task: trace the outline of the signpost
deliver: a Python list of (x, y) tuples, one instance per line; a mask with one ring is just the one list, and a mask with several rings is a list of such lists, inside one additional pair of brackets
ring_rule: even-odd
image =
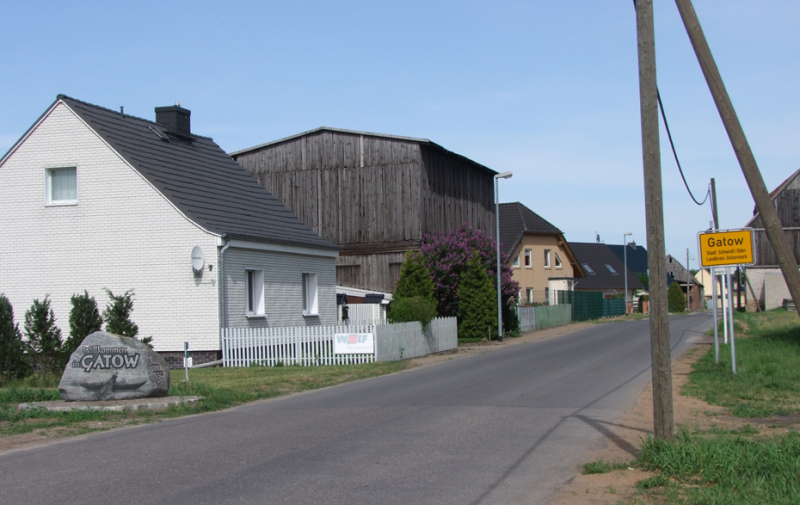
[[(716, 267), (724, 267), (724, 273), (727, 283), (727, 297), (723, 291), (723, 315), (725, 322), (724, 330), (727, 336), (728, 320), (730, 324), (730, 336), (732, 371), (736, 376), (735, 347), (733, 324), (732, 299), (732, 291), (730, 267), (750, 265), (755, 264), (753, 230), (749, 228), (743, 229), (700, 232), (698, 238), (701, 266), (710, 267), (714, 286), (714, 294), (716, 294)], [(714, 296), (714, 323), (716, 331), (717, 319), (716, 296)], [(718, 362), (718, 337), (715, 331), (715, 354)], [(726, 318), (728, 309), (730, 317)]]

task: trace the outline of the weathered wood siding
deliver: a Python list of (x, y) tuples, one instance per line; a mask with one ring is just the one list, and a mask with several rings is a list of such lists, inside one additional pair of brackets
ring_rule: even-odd
[(346, 286), (392, 292), (404, 250), (417, 248), (425, 234), (452, 230), (464, 223), (494, 235), (493, 173), (437, 146), (415, 140), (327, 130), (321, 130), (237, 155), (236, 160), (267, 189), (297, 215), (305, 224), (325, 238), (345, 247), (337, 264), (337, 283)]
[[(800, 262), (800, 178), (796, 177), (775, 197), (774, 204), (780, 221), (795, 257), (796, 261)], [(754, 230), (755, 266), (777, 266), (778, 262), (774, 250), (768, 240), (761, 217), (757, 216), (750, 225)]]
[[(760, 229), (756, 228), (754, 232), (755, 266), (778, 266), (779, 264), (775, 253), (763, 228)], [(790, 228), (783, 228), (789, 243), (789, 245), (794, 254), (795, 260), (800, 264), (800, 228), (796, 227)]]

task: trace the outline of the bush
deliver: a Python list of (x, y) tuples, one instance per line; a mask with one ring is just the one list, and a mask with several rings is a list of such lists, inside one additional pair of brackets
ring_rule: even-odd
[(422, 324), (423, 328), (428, 325), (433, 318), (437, 315), (435, 302), (419, 296), (415, 296), (391, 301), (390, 310), (387, 317), (390, 323), (397, 323), (414, 321), (418, 321)]
[(638, 300), (637, 307), (637, 312), (639, 313), (643, 313), (644, 311), (644, 302), (649, 302), (649, 295), (641, 295)]
[(430, 272), (424, 264), (421, 255), (412, 255), (411, 251), (407, 251), (404, 262), (401, 267), (400, 277), (398, 280), (392, 299), (396, 301), (402, 298), (406, 298), (419, 297), (429, 301), (435, 305), (435, 294), (433, 282), (431, 278)]
[(69, 318), (70, 334), (64, 345), (64, 353), (68, 359), (71, 354), (75, 351), (83, 340), (90, 334), (102, 329), (103, 320), (99, 312), (95, 299), (89, 296), (86, 290), (83, 295), (73, 295), (71, 298), (72, 307)]
[(26, 312), (25, 317), (24, 329), (31, 349), (36, 372), (43, 373), (58, 373), (62, 371), (64, 364), (62, 349), (61, 331), (55, 324), (55, 319), (48, 294), (43, 301), (35, 299), (30, 309)]
[(458, 331), (459, 338), (476, 339), (487, 337), (491, 339), (498, 335), (497, 320), (497, 301), (494, 287), (483, 266), (478, 252), (474, 252), (459, 282), (458, 293), (459, 302), (458, 309), (458, 316), (459, 320)]
[(22, 336), (18, 324), (14, 324), (13, 308), (8, 298), (0, 293), (0, 386), (2, 386), (11, 380), (20, 379), (26, 376), (30, 373), (30, 367), (25, 355), (26, 347), (26, 343), (22, 341)]
[(669, 286), (668, 293), (668, 304), (669, 312), (674, 313), (684, 312), (686, 308), (686, 299), (678, 282), (674, 282)]

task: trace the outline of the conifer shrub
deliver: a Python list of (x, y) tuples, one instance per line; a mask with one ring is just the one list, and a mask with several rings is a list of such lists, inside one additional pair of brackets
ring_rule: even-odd
[(413, 254), (411, 251), (407, 251), (401, 268), (400, 275), (393, 296), (393, 300), (404, 298), (420, 297), (435, 304), (435, 295), (434, 286), (429, 269), (425, 266), (422, 256)]
[(26, 353), (27, 344), (23, 341), (18, 324), (14, 323), (13, 307), (10, 301), (4, 294), (0, 294), (0, 387), (11, 380), (24, 378), (31, 372)]
[(498, 335), (497, 322), (497, 301), (494, 287), (481, 261), (479, 253), (475, 251), (469, 261), (459, 281), (458, 292), (458, 337), (468, 339), (494, 338)]
[(684, 312), (686, 307), (686, 301), (685, 296), (678, 282), (673, 282), (668, 289), (668, 304), (669, 312), (676, 313)]
[[(114, 295), (111, 290), (104, 288), (110, 300), (102, 315), (106, 325), (106, 331), (110, 333), (133, 338), (137, 338), (139, 328), (130, 318), (133, 308), (134, 291), (132, 289), (127, 291), (121, 295)], [(149, 345), (152, 341), (152, 337), (146, 337), (138, 340)]]
[(66, 340), (64, 344), (64, 353), (68, 359), (71, 354), (75, 351), (83, 340), (90, 334), (102, 330), (103, 319), (100, 314), (97, 304), (94, 298), (88, 295), (88, 291), (84, 291), (84, 294), (76, 294), (71, 297), (72, 308), (69, 315), (70, 335)]
[(34, 371), (45, 374), (61, 372), (64, 364), (62, 348), (61, 330), (56, 326), (54, 313), (51, 307), (51, 301), (48, 294), (42, 302), (36, 298), (25, 316), (24, 329), (31, 352)]

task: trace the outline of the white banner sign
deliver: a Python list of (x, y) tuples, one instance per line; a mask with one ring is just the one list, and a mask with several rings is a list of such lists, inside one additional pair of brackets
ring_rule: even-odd
[(372, 333), (345, 333), (334, 335), (334, 354), (370, 354), (374, 353), (374, 337)]

